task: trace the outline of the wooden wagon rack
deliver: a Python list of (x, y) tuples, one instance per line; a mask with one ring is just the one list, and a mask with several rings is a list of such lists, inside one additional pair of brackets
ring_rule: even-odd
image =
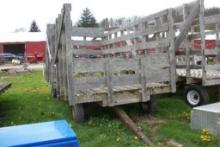
[[(164, 10), (154, 14), (147, 16), (132, 24), (111, 30), (105, 30), (101, 28), (84, 28), (72, 27), (71, 14), (71, 4), (64, 4), (61, 14), (59, 14), (55, 24), (48, 24), (47, 28), (48, 44), (48, 48), (46, 52), (45, 71), (46, 79), (51, 85), (52, 92), (53, 96), (68, 101), (73, 111), (73, 115), (76, 121), (84, 118), (80, 117), (83, 113), (83, 104), (88, 103), (96, 102), (100, 104), (104, 107), (108, 107), (132, 103), (146, 103), (151, 101), (153, 95), (167, 93), (176, 92), (176, 60), (175, 49), (180, 47), (186, 38), (190, 28), (195, 20), (203, 9), (203, 1), (196, 1), (180, 7)], [(182, 22), (177, 15), (182, 10), (188, 10)], [(181, 33), (176, 35), (177, 30)]]

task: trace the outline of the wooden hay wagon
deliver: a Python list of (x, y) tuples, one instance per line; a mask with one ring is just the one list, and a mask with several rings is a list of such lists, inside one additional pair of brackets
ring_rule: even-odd
[(176, 69), (175, 48), (178, 48), (186, 36), (185, 31), (189, 29), (198, 11), (198, 0), (192, 4), (193, 11), (190, 11), (187, 17), (187, 22), (183, 24), (181, 32), (179, 36), (175, 36), (175, 13), (176, 9), (167, 9), (146, 17), (130, 25), (106, 31), (100, 28), (81, 28), (73, 27), (70, 14), (71, 8), (71, 4), (65, 4), (61, 13), (56, 20), (56, 24), (50, 24), (47, 26), (48, 46), (46, 54), (46, 59), (45, 72), (46, 78), (51, 85), (52, 96), (66, 100), (72, 108), (73, 118), (79, 122), (84, 120), (84, 112), (83, 105), (86, 103), (98, 103), (104, 107), (110, 107), (120, 105), (135, 103), (141, 103), (145, 107), (149, 104), (152, 112), (155, 108), (155, 99), (154, 95), (173, 92), (176, 92)]

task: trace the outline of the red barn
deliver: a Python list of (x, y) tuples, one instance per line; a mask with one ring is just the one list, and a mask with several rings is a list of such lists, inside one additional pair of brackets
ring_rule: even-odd
[(32, 33), (30, 32), (27, 32), (23, 33), (16, 33), (4, 34), (0, 35), (0, 54), (3, 53), (10, 53), (14, 54), (18, 56), (23, 56), (26, 61), (29, 62), (41, 62), (44, 60), (44, 56), (46, 47), (46, 37), (45, 33), (40, 32), (36, 32)]

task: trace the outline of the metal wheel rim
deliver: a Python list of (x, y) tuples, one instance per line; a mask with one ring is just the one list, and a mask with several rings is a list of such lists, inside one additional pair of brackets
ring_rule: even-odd
[(187, 97), (187, 101), (192, 105), (198, 105), (200, 101), (200, 94), (195, 90), (190, 90), (189, 92), (188, 90)]

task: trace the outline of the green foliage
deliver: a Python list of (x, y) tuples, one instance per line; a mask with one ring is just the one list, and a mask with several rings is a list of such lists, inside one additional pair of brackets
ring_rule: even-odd
[(86, 8), (87, 9), (84, 9), (82, 14), (81, 15), (80, 19), (77, 24), (78, 27), (98, 27), (98, 25), (95, 18), (91, 12), (90, 9)]
[(33, 22), (31, 24), (29, 32), (40, 32), (40, 30), (35, 20), (33, 20)]

